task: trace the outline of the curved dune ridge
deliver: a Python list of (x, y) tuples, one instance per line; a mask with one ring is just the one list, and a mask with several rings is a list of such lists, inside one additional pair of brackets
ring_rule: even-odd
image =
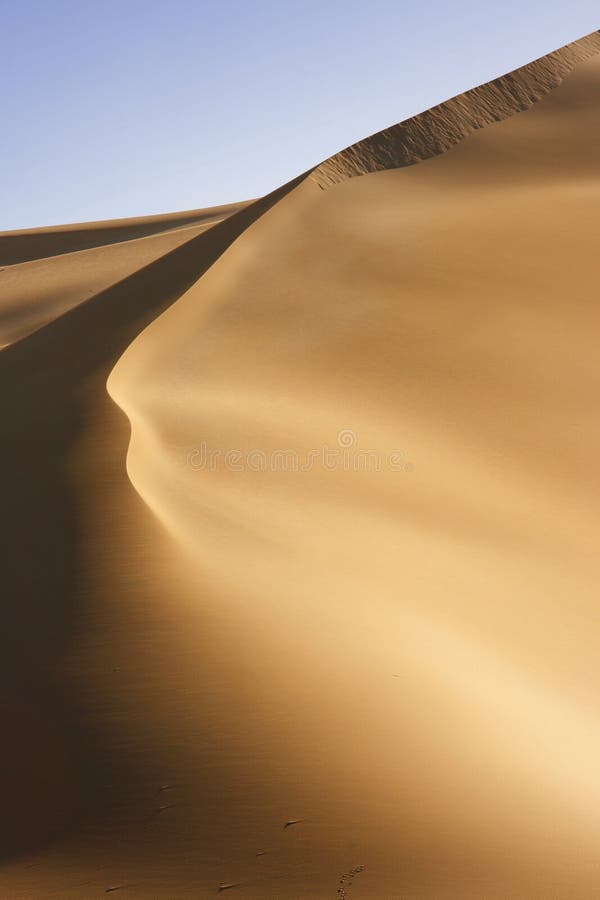
[(0, 400), (6, 437), (2, 444), (3, 570), (0, 681), (7, 735), (1, 752), (6, 816), (0, 823), (0, 897), (72, 900), (110, 893), (133, 898), (206, 898), (224, 893), (247, 900), (481, 900), (588, 900), (597, 893), (600, 810), (597, 610), (599, 497), (596, 236), (600, 197), (600, 43), (596, 34), (354, 146), (257, 202), (145, 221), (69, 227), (4, 243), (12, 294), (5, 294)]

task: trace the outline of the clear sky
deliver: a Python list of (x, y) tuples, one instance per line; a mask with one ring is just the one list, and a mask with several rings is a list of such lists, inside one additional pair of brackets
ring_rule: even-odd
[(0, 157), (0, 229), (139, 215), (208, 206), (261, 195), (350, 143), (527, 62), (600, 27), (598, 4), (592, 0), (501, 0), (360, 0), (102, 0), (0, 0), (0, 83), (2, 87)]

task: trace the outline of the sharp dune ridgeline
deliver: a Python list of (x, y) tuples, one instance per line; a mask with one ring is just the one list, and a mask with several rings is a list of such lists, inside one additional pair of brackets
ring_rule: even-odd
[(316, 167), (311, 176), (321, 187), (325, 188), (354, 176), (415, 164), (445, 152), (474, 131), (527, 109), (559, 85), (577, 64), (595, 55), (600, 49), (600, 33), (596, 32), (512, 72), (448, 100), (420, 114), (366, 138), (336, 154)]
[(185, 213), (0, 234), (0, 358), (2, 549), (1, 687), (3, 716), (0, 896), (18, 900), (85, 900), (108, 893), (146, 900), (234, 896), (244, 900), (548, 900), (589, 900), (599, 892), (600, 740), (598, 617), (599, 477), (597, 241), (600, 206), (600, 36), (596, 33), (354, 145), (259, 200)]

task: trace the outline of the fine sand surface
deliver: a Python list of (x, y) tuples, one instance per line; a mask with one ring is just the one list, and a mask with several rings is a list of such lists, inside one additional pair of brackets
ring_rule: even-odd
[[(599, 488), (597, 243), (600, 194), (600, 55), (595, 54), (527, 110), (475, 131), (447, 152), (411, 166), (351, 178), (324, 191), (318, 177), (301, 177), (260, 201), (202, 220), (83, 249), (54, 242), (53, 258), (16, 262), (10, 321), (14, 343), (0, 353), (4, 530), (2, 654), (4, 808), (0, 897), (85, 899), (110, 893), (147, 900), (228, 896), (257, 900), (589, 900), (600, 893), (600, 662), (597, 612)], [(71, 301), (57, 300), (62, 277)]]

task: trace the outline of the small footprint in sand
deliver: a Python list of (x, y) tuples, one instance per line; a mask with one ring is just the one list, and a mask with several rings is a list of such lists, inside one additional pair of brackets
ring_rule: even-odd
[(180, 786), (177, 784), (173, 784), (167, 783), (159, 786), (156, 793), (157, 795), (163, 792), (176, 789)]
[(167, 811), (171, 809), (176, 808), (182, 804), (176, 803), (171, 803), (158, 806), (151, 810), (147, 817), (147, 822), (157, 816), (161, 815)]
[(351, 888), (354, 877), (364, 871), (365, 867), (366, 866), (362, 865), (354, 868), (348, 872), (343, 874), (339, 882), (340, 887), (337, 890), (337, 894), (339, 895), (338, 900), (347, 900), (349, 889)]

